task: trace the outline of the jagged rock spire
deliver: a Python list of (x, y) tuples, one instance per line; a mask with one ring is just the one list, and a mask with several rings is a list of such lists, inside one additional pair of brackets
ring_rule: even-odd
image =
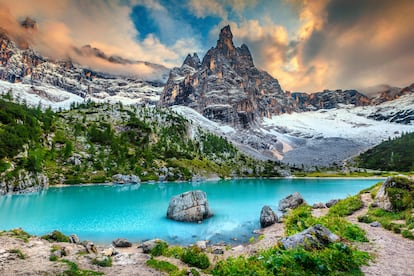
[(233, 35), (232, 33), (229, 25), (225, 26), (221, 30), (218, 41), (217, 42), (216, 49), (220, 50), (223, 54), (225, 56), (227, 56), (234, 55), (236, 51), (235, 47), (233, 43)]
[(200, 59), (199, 58), (197, 54), (198, 53), (194, 53), (192, 57), (189, 53), (184, 61), (182, 66), (187, 65), (196, 69), (198, 69), (201, 65)]

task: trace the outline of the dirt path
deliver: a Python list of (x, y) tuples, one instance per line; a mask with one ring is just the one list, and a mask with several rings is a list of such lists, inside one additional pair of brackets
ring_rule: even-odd
[(364, 207), (347, 218), (351, 222), (357, 225), (366, 231), (369, 243), (361, 243), (357, 245), (360, 249), (374, 254), (375, 258), (374, 262), (371, 262), (369, 266), (362, 267), (362, 271), (367, 275), (399, 275), (414, 276), (414, 241), (406, 238), (380, 227), (372, 227), (368, 224), (358, 222), (357, 218), (367, 212), (369, 206), (372, 202), (370, 194), (362, 194), (361, 198), (364, 203)]

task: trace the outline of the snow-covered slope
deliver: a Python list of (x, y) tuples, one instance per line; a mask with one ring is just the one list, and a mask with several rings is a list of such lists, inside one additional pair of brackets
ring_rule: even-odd
[(90, 96), (82, 97), (64, 90), (58, 87), (46, 84), (40, 84), (35, 86), (25, 83), (12, 83), (0, 80), (0, 94), (6, 94), (10, 92), (14, 99), (19, 102), (24, 102), (31, 106), (37, 106), (40, 104), (41, 107), (46, 108), (50, 107), (54, 110), (65, 109), (69, 109), (72, 103), (76, 102), (81, 103), (89, 99), (98, 102), (105, 102), (116, 103), (120, 102), (127, 105), (132, 104), (156, 103), (159, 99), (159, 96), (162, 91), (162, 87), (156, 87), (144, 85), (138, 91), (136, 88), (134, 92), (120, 92), (113, 95), (103, 92)]
[(313, 166), (325, 166), (335, 163), (339, 164), (343, 160), (371, 147), (390, 137), (400, 136), (402, 132), (414, 132), (414, 124), (403, 124), (382, 120), (375, 120), (373, 114), (380, 115), (384, 117), (404, 111), (414, 110), (414, 95), (411, 94), (377, 106), (355, 107), (351, 105), (333, 109), (279, 115), (263, 119), (262, 123), (248, 130), (237, 129), (208, 120), (200, 114), (188, 107), (178, 106), (173, 107), (175, 111), (181, 114), (193, 122), (194, 129), (201, 127), (222, 136), (226, 137), (242, 150), (257, 158), (264, 159), (268, 158), (277, 159), (290, 164)]

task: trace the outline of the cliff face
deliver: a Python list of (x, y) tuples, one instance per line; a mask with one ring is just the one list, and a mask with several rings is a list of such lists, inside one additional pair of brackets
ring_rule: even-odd
[(306, 111), (324, 109), (330, 109), (339, 107), (339, 104), (344, 104), (348, 105), (351, 104), (355, 106), (363, 106), (371, 104), (371, 100), (366, 96), (362, 94), (355, 90), (336, 90), (334, 91), (327, 90), (311, 94), (301, 93), (291, 93), (294, 100), (294, 104), (297, 110), (302, 111)]
[(210, 119), (235, 126), (246, 127), (255, 122), (258, 118), (292, 111), (292, 99), (286, 96), (279, 85), (278, 81), (265, 72), (258, 70), (255, 66), (249, 50), (246, 45), (235, 47), (232, 40), (233, 36), (229, 26), (225, 26), (221, 31), (216, 47), (211, 48), (206, 54), (201, 62), (196, 54), (187, 56), (182, 66), (172, 70), (160, 100), (160, 106), (183, 105), (191, 107)]

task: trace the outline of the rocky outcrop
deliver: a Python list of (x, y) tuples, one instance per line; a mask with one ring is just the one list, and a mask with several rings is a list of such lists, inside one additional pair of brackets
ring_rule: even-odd
[(326, 207), (330, 208), (331, 207), (340, 201), (338, 200), (340, 199), (333, 199), (329, 200), (326, 204), (325, 203)]
[(377, 193), (374, 201), (374, 205), (387, 211), (392, 211), (393, 209), (391, 202), (391, 201), (387, 192), (386, 189), (390, 187), (394, 187), (396, 183), (394, 182), (392, 177), (388, 177), (383, 183)]
[(153, 239), (144, 242), (138, 246), (138, 248), (142, 248), (143, 252), (143, 253), (147, 254), (151, 253), (152, 250), (159, 244), (163, 243), (167, 244), (166, 242), (160, 239)]
[(296, 192), (279, 201), (278, 209), (283, 212), (285, 212), (289, 210), (290, 209), (294, 209), (298, 207), (302, 204), (304, 204), (306, 203), (300, 193)]
[(328, 244), (339, 240), (339, 237), (320, 224), (318, 224), (292, 236), (282, 238), (281, 242), (286, 249), (294, 249), (302, 247), (307, 250), (322, 249), (328, 245)]
[(140, 183), (140, 178), (137, 176), (133, 174), (127, 175), (119, 174), (117, 174), (112, 176), (112, 181), (115, 183), (120, 184), (131, 183), (135, 184)]
[(269, 206), (265, 205), (262, 209), (261, 211), (260, 218), (260, 223), (262, 228), (264, 228), (274, 224), (279, 221), (278, 220), (277, 216), (274, 212)]
[(221, 30), (216, 46), (208, 51), (200, 64), (197, 54), (189, 55), (180, 68), (174, 68), (171, 72), (159, 103), (161, 106), (185, 105), (195, 109), (209, 119), (241, 127), (247, 127), (261, 117), (292, 111), (290, 100), (282, 90), (277, 80), (266, 72), (258, 70), (255, 66), (249, 48), (244, 44), (236, 48), (233, 43), (233, 35), (228, 25)]
[(404, 210), (410, 206), (409, 201), (413, 201), (413, 197), (409, 194), (414, 192), (414, 180), (411, 179), (405, 176), (395, 176), (393, 177), (388, 177), (383, 183), (377, 193), (373, 205), (377, 207), (381, 208), (387, 211), (400, 211)]
[(214, 215), (209, 207), (207, 199), (206, 193), (199, 190), (189, 191), (173, 197), (170, 200), (167, 212), (167, 218), (172, 219), (177, 221), (190, 222), (199, 222)]
[[(12, 83), (22, 83), (32, 85), (34, 94), (41, 96), (43, 94), (48, 94), (46, 87), (55, 87), (77, 95), (84, 98), (88, 96), (98, 98), (104, 98), (116, 95), (121, 93), (124, 97), (135, 98), (140, 98), (144, 102), (153, 103), (155, 96), (159, 96), (162, 87), (168, 75), (168, 69), (163, 66), (146, 62), (126, 60), (120, 57), (112, 56), (106, 56), (103, 52), (98, 49), (88, 46), (73, 49), (73, 56), (87, 57), (103, 59), (107, 62), (116, 63), (118, 66), (136, 64), (146, 66), (149, 70), (155, 73), (150, 77), (115, 74), (101, 72), (79, 65), (71, 58), (64, 60), (52, 60), (44, 57), (39, 53), (30, 47), (26, 41), (22, 41), (18, 38), (11, 39), (7, 32), (0, 29), (0, 80), (4, 80)], [(29, 18), (22, 22), (22, 28), (34, 28), (38, 25)]]
[(132, 245), (132, 243), (127, 240), (123, 238), (119, 238), (113, 241), (112, 242), (113, 246), (122, 248), (131, 247)]
[(49, 180), (47, 176), (43, 173), (39, 173), (29, 172), (22, 169), (18, 174), (18, 175), (10, 178), (6, 178), (0, 179), (0, 195), (11, 194), (19, 194), (24, 193), (35, 192), (43, 189), (47, 189), (49, 185)]
[(303, 93), (292, 93), (295, 109), (301, 111), (307, 111), (323, 109), (327, 109), (338, 108), (341, 104), (344, 105), (365, 106), (371, 104), (371, 100), (366, 96), (359, 92), (355, 90), (334, 90), (336, 91), (328, 90), (324, 90), (326, 91), (309, 94)]

